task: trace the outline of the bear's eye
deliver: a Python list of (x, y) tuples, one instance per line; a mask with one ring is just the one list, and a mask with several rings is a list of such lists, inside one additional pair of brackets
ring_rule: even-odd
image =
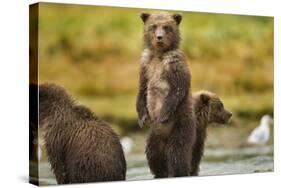
[(221, 110), (224, 108), (223, 103), (219, 103), (219, 107), (218, 105), (220, 111)]
[(163, 29), (167, 32), (171, 31), (171, 27), (170, 27), (166, 25), (165, 26), (164, 24)]
[(155, 24), (151, 25), (150, 25), (149, 29), (151, 30), (155, 30), (157, 27), (157, 25)]

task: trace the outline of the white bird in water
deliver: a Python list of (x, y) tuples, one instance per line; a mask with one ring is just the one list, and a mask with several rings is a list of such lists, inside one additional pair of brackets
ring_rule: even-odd
[(264, 115), (261, 119), (260, 125), (252, 131), (249, 137), (248, 138), (248, 142), (249, 144), (253, 144), (262, 145), (268, 142), (270, 135), (270, 131), (269, 126), (272, 121), (272, 118), (268, 115)]
[(133, 145), (134, 144), (132, 139), (130, 137), (126, 136), (120, 139), (122, 140), (120, 141), (123, 148), (124, 153), (127, 154), (131, 152)]

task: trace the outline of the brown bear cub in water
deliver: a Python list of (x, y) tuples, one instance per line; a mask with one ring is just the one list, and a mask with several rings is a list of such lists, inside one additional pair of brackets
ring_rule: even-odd
[(204, 145), (206, 136), (206, 132), (208, 124), (213, 123), (224, 124), (228, 123), (232, 115), (233, 114), (225, 109), (223, 104), (219, 97), (215, 94), (207, 91), (199, 91), (201, 92), (194, 93), (193, 96), (193, 102), (196, 119), (196, 142), (195, 142), (193, 150), (192, 167), (191, 175), (196, 176), (198, 175), (200, 162), (203, 155), (204, 149)]
[(81, 105), (76, 105), (71, 96), (67, 94), (63, 88), (54, 84), (44, 84), (39, 86), (39, 124), (44, 130), (44, 134), (45, 144), (49, 161), (57, 180), (58, 184), (80, 183), (89, 182), (106, 181), (125, 180), (126, 168), (126, 164), (122, 148), (118, 137), (109, 125), (96, 117), (89, 109)]
[(192, 106), (192, 100), (190, 87), (191, 85), (191, 75), (183, 53), (179, 49), (180, 36), (179, 27), (182, 17), (178, 14), (157, 13), (153, 14), (146, 13), (142, 13), (141, 17), (144, 23), (144, 43), (145, 47), (142, 54), (140, 69), (139, 91), (137, 98), (136, 107), (138, 114), (139, 124), (141, 127), (145, 124), (151, 125), (149, 136), (147, 141), (146, 154), (149, 166), (156, 178), (167, 177), (187, 176), (191, 174), (192, 148), (195, 140), (196, 132), (194, 112)]

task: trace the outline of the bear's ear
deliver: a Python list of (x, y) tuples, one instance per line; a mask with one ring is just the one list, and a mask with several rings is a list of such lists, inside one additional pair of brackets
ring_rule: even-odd
[(208, 94), (204, 93), (203, 92), (200, 96), (200, 100), (205, 104), (208, 104), (210, 99), (210, 96)]
[(150, 15), (149, 13), (143, 12), (140, 14), (140, 16), (144, 24), (146, 22)]
[(182, 18), (181, 14), (175, 13), (177, 14), (173, 14), (172, 16), (175, 21), (176, 21), (177, 25), (179, 25), (182, 19)]

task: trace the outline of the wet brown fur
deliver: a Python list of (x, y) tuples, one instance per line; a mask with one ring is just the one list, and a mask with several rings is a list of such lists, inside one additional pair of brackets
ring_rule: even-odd
[(191, 172), (192, 148), (195, 138), (195, 121), (194, 112), (192, 107), (192, 103), (190, 87), (191, 83), (191, 75), (183, 53), (179, 49), (180, 36), (178, 28), (182, 17), (178, 14), (157, 13), (155, 14), (142, 13), (141, 17), (144, 23), (144, 44), (145, 48), (142, 54), (140, 69), (139, 89), (136, 106), (139, 119), (139, 124), (141, 127), (145, 124), (151, 125), (150, 133), (147, 140), (146, 153), (149, 166), (156, 178), (165, 177), (188, 176)]
[(54, 84), (44, 84), (39, 87), (39, 125), (43, 126), (45, 143), (48, 158), (59, 185), (60, 184), (106, 181), (125, 180), (126, 170), (126, 164), (122, 148), (118, 137), (108, 124), (98, 118), (87, 108), (81, 105), (77, 105), (73, 100), (71, 96), (67, 94), (63, 88)]
[(223, 104), (219, 97), (215, 94), (207, 91), (199, 91), (201, 92), (194, 93), (193, 96), (193, 103), (195, 112), (196, 120), (196, 141), (194, 145), (192, 157), (192, 168), (191, 175), (193, 176), (197, 176), (199, 172), (199, 168), (200, 162), (204, 152), (204, 148), (206, 136), (206, 133), (208, 124), (213, 123), (223, 124), (227, 123), (230, 119), (232, 115), (230, 112), (225, 109)]

